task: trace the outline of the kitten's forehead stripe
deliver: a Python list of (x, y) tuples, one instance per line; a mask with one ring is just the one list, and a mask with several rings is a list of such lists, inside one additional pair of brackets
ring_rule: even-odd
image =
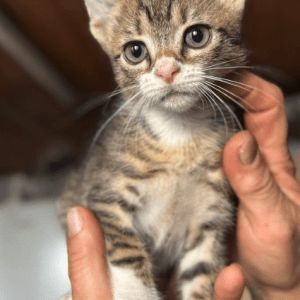
[(151, 15), (150, 11), (148, 7), (145, 7), (146, 14), (150, 23), (153, 23), (153, 19)]
[(135, 28), (138, 35), (142, 35), (141, 24), (141, 22), (139, 18), (138, 18), (135, 23), (134, 26), (135, 24)]
[(185, 8), (182, 8), (180, 12), (181, 12), (181, 18), (182, 24), (185, 24), (187, 21), (187, 7), (183, 7)]
[(219, 32), (227, 36), (229, 36), (228, 33), (228, 32), (225, 28), (221, 27), (219, 29), (218, 27), (218, 32)]
[(167, 20), (170, 21), (172, 17), (171, 11), (172, 13), (172, 8), (173, 0), (169, 0), (169, 2), (167, 14)]

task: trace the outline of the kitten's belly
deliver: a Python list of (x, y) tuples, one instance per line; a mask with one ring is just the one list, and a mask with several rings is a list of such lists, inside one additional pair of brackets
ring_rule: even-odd
[(206, 182), (200, 183), (195, 175), (185, 174), (178, 176), (169, 174), (169, 178), (158, 179), (151, 184), (147, 184), (148, 196), (144, 203), (143, 209), (141, 209), (137, 216), (137, 226), (143, 235), (151, 237), (152, 241), (151, 249), (153, 249), (154, 256), (158, 254), (158, 260), (163, 263), (158, 264), (161, 266), (172, 266), (179, 257), (189, 241), (187, 240), (188, 234), (194, 228), (198, 228), (200, 223), (208, 220), (211, 216), (207, 208), (221, 200)]

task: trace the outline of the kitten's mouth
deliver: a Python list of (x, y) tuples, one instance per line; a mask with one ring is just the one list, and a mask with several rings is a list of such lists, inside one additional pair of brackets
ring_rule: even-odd
[(159, 105), (163, 108), (168, 110), (169, 111), (177, 112), (180, 113), (185, 111), (191, 108), (196, 103), (199, 98), (199, 95), (189, 92), (184, 92), (172, 91), (163, 96), (159, 101)]
[(163, 102), (169, 98), (176, 97), (185, 96), (183, 97), (188, 97), (188, 96), (192, 97), (194, 96), (193, 94), (186, 92), (182, 92), (172, 91), (168, 93), (168, 94), (161, 98), (162, 103)]

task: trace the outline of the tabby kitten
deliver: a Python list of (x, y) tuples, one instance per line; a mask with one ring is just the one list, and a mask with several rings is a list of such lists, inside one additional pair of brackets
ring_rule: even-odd
[(213, 287), (216, 277), (226, 264), (225, 237), (227, 232), (233, 228), (234, 208), (231, 191), (222, 171), (221, 162), (222, 147), (234, 129), (230, 121), (230, 108), (216, 92), (225, 94), (230, 98), (230, 94), (217, 85), (222, 79), (245, 61), (245, 51), (241, 43), (241, 21), (246, 0), (85, 0), (90, 19), (91, 32), (109, 56), (122, 94), (120, 106), (97, 135), (94, 146), (81, 170), (74, 174), (59, 202), (60, 217), (65, 225), (67, 210), (79, 204), (92, 210), (101, 223), (105, 236), (108, 266), (115, 300), (162, 300), (162, 295), (156, 287), (155, 280), (173, 271), (176, 279), (178, 297), (183, 300), (214, 299)]

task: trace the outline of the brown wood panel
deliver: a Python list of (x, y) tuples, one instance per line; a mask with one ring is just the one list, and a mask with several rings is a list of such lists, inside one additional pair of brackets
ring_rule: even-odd
[(88, 17), (82, 0), (74, 0), (70, 1), (60, 0), (31, 1), (23, 0), (14, 1), (8, 0), (1, 0), (0, 4), (2, 8), (11, 18), (30, 38), (53, 63), (78, 90), (83, 92), (98, 91), (108, 91), (112, 89), (114, 85), (108, 58), (102, 51), (100, 47), (90, 34), (88, 28)]
[(49, 141), (69, 141), (70, 144), (75, 145), (73, 149), (79, 149), (78, 144), (84, 143), (81, 130), (76, 123), (69, 118), (70, 112), (63, 108), (33, 81), (7, 54), (0, 49), (0, 64), (1, 68), (0, 77), (0, 89), (1, 93), (0, 104), (0, 173), (6, 173), (25, 169), (35, 164), (37, 158), (41, 153), (41, 149), (45, 148)]
[(246, 42), (251, 52), (251, 64), (270, 65), (279, 68), (288, 74), (293, 77), (295, 86), (290, 88), (294, 91), (300, 91), (300, 29), (300, 20), (299, 16), (300, 8), (300, 0), (288, 0), (284, 1), (278, 0), (248, 0), (244, 21), (245, 35)]

